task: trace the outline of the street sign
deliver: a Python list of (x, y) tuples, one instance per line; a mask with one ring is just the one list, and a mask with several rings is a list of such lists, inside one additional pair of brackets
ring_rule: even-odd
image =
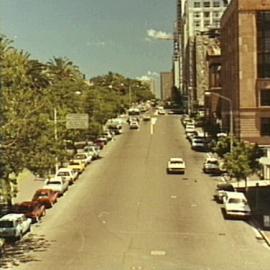
[(67, 114), (66, 119), (66, 128), (69, 129), (88, 129), (89, 125), (89, 118), (88, 114), (76, 113), (69, 113), (71, 114)]

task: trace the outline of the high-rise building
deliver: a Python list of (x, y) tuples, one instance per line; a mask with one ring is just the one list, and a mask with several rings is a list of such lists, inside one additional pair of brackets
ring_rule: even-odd
[[(238, 138), (270, 147), (270, 26), (270, 0), (233, 0), (224, 14), (221, 21), (221, 49), (222, 59), (221, 78), (222, 94), (232, 101), (234, 135)], [(227, 129), (230, 123), (228, 104), (224, 101), (222, 104), (222, 115), (223, 123)]]
[(187, 0), (183, 2), (182, 23), (182, 45), (183, 71), (182, 73), (183, 91), (188, 97), (188, 111), (192, 113), (196, 105), (198, 106), (203, 105), (202, 91), (207, 90), (207, 73), (205, 80), (202, 80), (202, 74), (197, 74), (205, 71), (206, 54), (207, 48), (206, 50), (205, 38), (212, 29), (218, 29), (220, 26), (220, 19), (229, 4), (230, 0)]
[(161, 72), (160, 75), (160, 80), (161, 98), (163, 100), (170, 100), (172, 98), (173, 82), (173, 73), (171, 72)]

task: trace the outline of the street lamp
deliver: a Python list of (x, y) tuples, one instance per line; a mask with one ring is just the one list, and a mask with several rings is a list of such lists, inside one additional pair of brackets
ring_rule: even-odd
[(229, 98), (220, 94), (214, 92), (206, 91), (205, 94), (205, 96), (209, 96), (211, 95), (216, 96), (228, 102), (229, 103), (230, 117), (230, 122), (229, 120), (230, 124), (230, 150), (232, 153), (233, 147), (233, 131), (234, 133), (233, 128), (233, 115), (232, 100)]

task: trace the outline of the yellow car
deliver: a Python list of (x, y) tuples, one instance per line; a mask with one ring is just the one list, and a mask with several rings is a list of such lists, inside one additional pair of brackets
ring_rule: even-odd
[(85, 167), (85, 163), (82, 162), (84, 161), (77, 159), (73, 159), (75, 160), (71, 160), (69, 163), (68, 168), (72, 169), (80, 174), (81, 173), (84, 171)]

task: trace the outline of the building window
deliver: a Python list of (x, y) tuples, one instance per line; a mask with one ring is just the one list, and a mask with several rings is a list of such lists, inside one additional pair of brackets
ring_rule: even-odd
[(220, 13), (216, 11), (214, 12), (213, 13), (213, 17), (219, 18), (220, 17)]
[(262, 89), (260, 92), (260, 100), (261, 106), (270, 106), (270, 90), (266, 89)]
[(208, 27), (210, 25), (210, 21), (209, 20), (205, 20), (204, 23), (204, 27)]
[(201, 3), (199, 2), (194, 2), (194, 8), (200, 8), (201, 7)]
[(208, 1), (203, 3), (203, 7), (208, 8), (210, 7), (210, 2)]
[(257, 54), (258, 62), (257, 60), (258, 66), (257, 64), (258, 76), (260, 78), (270, 78), (270, 26), (269, 28), (270, 22), (270, 14), (269, 10), (264, 12), (258, 12), (257, 15), (257, 47), (258, 49)]
[(200, 21), (195, 21), (194, 23), (195, 27), (198, 27), (196, 28), (200, 27)]
[(209, 18), (210, 16), (210, 12), (204, 12), (204, 16), (205, 18)]
[(201, 17), (201, 13), (199, 12), (194, 12), (194, 18), (200, 18)]
[(213, 7), (220, 7), (220, 2), (218, 1), (214, 1), (213, 3)]
[(261, 136), (270, 136), (270, 118), (261, 118)]
[(220, 25), (220, 20), (213, 20), (213, 24), (215, 27), (219, 27)]

